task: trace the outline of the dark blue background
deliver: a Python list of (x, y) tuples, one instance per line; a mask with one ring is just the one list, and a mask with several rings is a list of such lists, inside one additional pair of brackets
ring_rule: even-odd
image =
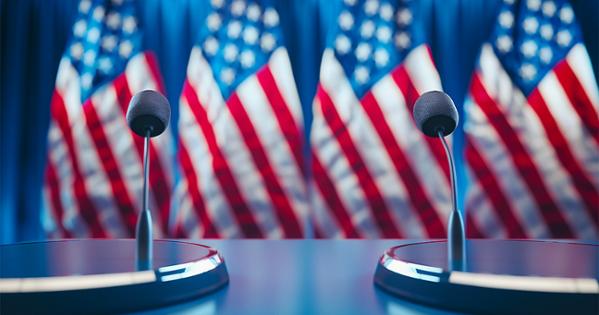
[[(0, 77), (1, 83), (0, 106), (1, 112), (0, 139), (0, 243), (43, 238), (39, 218), (43, 169), (45, 165), (46, 137), (49, 119), (49, 106), (59, 60), (64, 50), (77, 10), (78, 0), (2, 0), (0, 7)], [(422, 0), (417, 2), (424, 24), (445, 91), (453, 97), (460, 110), (480, 45), (489, 35), (497, 13), (499, 0)], [(138, 4), (144, 36), (144, 45), (158, 56), (169, 100), (173, 106), (173, 123), (178, 119), (177, 104), (190, 52), (209, 8), (208, 0), (144, 0)], [(306, 126), (310, 126), (312, 100), (317, 83), (321, 54), (327, 42), (327, 35), (336, 21), (340, 0), (274, 0), (280, 15), (285, 38), (304, 111)], [(591, 56), (596, 77), (599, 72), (599, 19), (599, 0), (579, 0), (572, 3), (582, 28), (585, 42)], [(459, 129), (454, 142), (456, 152), (461, 152), (463, 136)], [(463, 197), (465, 178), (463, 168), (459, 175), (460, 188)], [(458, 169), (462, 159), (458, 153)]]

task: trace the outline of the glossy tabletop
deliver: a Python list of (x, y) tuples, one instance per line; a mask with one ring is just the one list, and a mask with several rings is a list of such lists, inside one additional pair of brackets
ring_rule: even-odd
[[(414, 242), (406, 240), (205, 240), (199, 243), (215, 247), (225, 259), (229, 271), (230, 283), (225, 288), (202, 298), (165, 308), (144, 312), (151, 314), (173, 313), (190, 314), (395, 314), (456, 314), (449, 311), (437, 309), (397, 298), (376, 287), (373, 283), (373, 276), (377, 263), (383, 252), (391, 247)], [(567, 257), (568, 261), (576, 261), (575, 257)]]

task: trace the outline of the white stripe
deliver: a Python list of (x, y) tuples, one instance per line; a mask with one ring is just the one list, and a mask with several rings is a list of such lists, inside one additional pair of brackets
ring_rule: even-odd
[[(232, 209), (224, 198), (221, 186), (214, 173), (212, 166), (212, 155), (211, 155), (202, 132), (199, 125), (195, 122), (195, 118), (183, 96), (180, 101), (180, 116), (179, 123), (180, 145), (187, 149), (198, 183), (199, 194), (203, 197), (208, 217), (222, 237), (237, 237), (242, 236), (241, 231), (235, 228), (231, 234), (223, 234), (227, 230), (232, 231), (231, 227), (237, 227), (233, 217)], [(198, 220), (197, 224), (201, 224)]]
[(284, 47), (278, 47), (272, 54), (268, 63), (276, 84), (296, 123), (301, 133), (303, 129), (303, 120), (302, 109), (299, 97), (293, 75), (292, 70), (287, 51)]
[(536, 203), (532, 198), (530, 192), (520, 176), (517, 172), (512, 160), (509, 158), (510, 154), (494, 128), (488, 121), (478, 105), (468, 98), (465, 102), (465, 110), (468, 116), (468, 120), (464, 127), (466, 133), (469, 134), (472, 144), (477, 150), (485, 161), (494, 177), (506, 196), (519, 222), (525, 229), (529, 237), (537, 238), (550, 237), (549, 231), (541, 217)]
[[(449, 182), (444, 180), (445, 176), (443, 171), (426, 142), (425, 136), (418, 130), (407, 108), (406, 102), (404, 97), (393, 80), (391, 76), (386, 76), (372, 88), (372, 92), (380, 106), (388, 125), (392, 132), (396, 140), (404, 153), (409, 164), (414, 173), (420, 181), (422, 187), (442, 222), (445, 224), (447, 218), (451, 210), (451, 200)], [(414, 183), (406, 183), (406, 185), (410, 185)]]
[(427, 45), (423, 44), (415, 48), (408, 54), (403, 62), (410, 77), (416, 89), (420, 95), (427, 91), (436, 90), (441, 91), (442, 89), (440, 76), (439, 75), (429, 53)]
[(74, 237), (85, 237), (89, 236), (89, 231), (79, 212), (75, 198), (74, 191), (72, 190), (74, 183), (74, 179), (71, 162), (72, 162), (68, 154), (68, 150), (61, 131), (54, 121), (51, 121), (49, 131), (48, 158), (48, 162), (54, 166), (59, 186), (60, 197), (60, 201), (63, 211), (62, 223), (66, 230), (70, 231)]
[[(487, 66), (493, 64), (494, 73), (490, 74), (483, 74), (481, 78), (492, 80), (482, 82), (484, 87), (491, 86), (497, 88), (497, 95), (503, 95), (512, 94), (512, 98), (509, 103), (498, 102), (498, 106), (518, 136), (538, 170), (549, 193), (560, 209), (567, 209), (567, 211), (561, 211), (568, 222), (579, 236), (585, 238), (592, 238), (595, 234), (592, 218), (584, 210), (585, 206), (578, 194), (574, 189), (568, 173), (559, 162), (554, 149), (548, 139), (541, 121), (532, 108), (527, 103), (523, 94), (510, 84), (511, 80), (492, 52), (487, 51), (482, 58)], [(562, 103), (560, 108), (549, 108), (557, 111), (553, 116), (569, 119), (577, 115), (572, 111), (566, 112)], [(544, 90), (551, 89), (557, 90), (559, 83), (554, 81), (555, 77), (550, 74), (546, 77), (549, 85), (544, 86)], [(489, 94), (492, 98), (496, 99), (495, 94)], [(488, 70), (483, 66), (483, 71)], [(541, 84), (546, 84), (543, 79)]]
[[(306, 188), (302, 174), (294, 158), (290, 147), (282, 133), (276, 116), (271, 106), (285, 106), (285, 104), (274, 104), (270, 105), (262, 87), (255, 76), (248, 78), (236, 89), (240, 100), (250, 119), (267, 156), (268, 162), (285, 193), (285, 197), (289, 202), (300, 224), (303, 225), (308, 214), (306, 192)], [(271, 216), (276, 216), (273, 209)]]
[(473, 176), (469, 175), (474, 180), (470, 180), (471, 184), (467, 197), (467, 207), (468, 215), (470, 215), (476, 223), (477, 227), (483, 232), (485, 237), (494, 238), (504, 238), (508, 236), (506, 227), (501, 222), (497, 213), (493, 209), (493, 207), (486, 195), (484, 189), (480, 186), (479, 182), (475, 180)]
[(586, 94), (589, 98), (597, 114), (599, 111), (599, 91), (596, 79), (592, 70), (593, 68), (588, 54), (583, 44), (576, 44), (570, 51), (566, 57), (567, 62), (583, 87)]
[(311, 192), (311, 201), (312, 209), (314, 209), (313, 214), (315, 220), (324, 238), (340, 238), (345, 237), (341, 226), (333, 216), (332, 211), (326, 211), (327, 207), (322, 194), (318, 187), (317, 183), (312, 182), (310, 186)]

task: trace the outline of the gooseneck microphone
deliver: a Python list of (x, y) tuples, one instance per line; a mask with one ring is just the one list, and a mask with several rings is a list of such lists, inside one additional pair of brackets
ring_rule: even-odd
[(457, 207), (457, 187), (455, 171), (455, 165), (449, 148), (444, 137), (450, 135), (456, 128), (458, 121), (458, 115), (457, 110), (451, 98), (446, 94), (440, 91), (430, 91), (421, 95), (416, 102), (414, 106), (413, 113), (414, 119), (419, 129), (426, 135), (430, 137), (436, 137), (440, 139), (443, 145), (447, 157), (450, 170), (452, 199), (452, 211), (449, 218), (448, 225), (448, 246), (447, 250), (448, 256), (448, 269), (461, 271), (465, 269), (466, 256), (465, 249), (465, 239), (464, 226), (462, 216)]
[(149, 189), (148, 182), (150, 162), (149, 155), (150, 138), (160, 135), (167, 128), (170, 118), (170, 105), (165, 97), (156, 91), (150, 90), (144, 90), (132, 97), (126, 115), (126, 119), (130, 128), (138, 135), (144, 137), (144, 165), (142, 209), (139, 214), (136, 229), (136, 262), (138, 270), (147, 270), (152, 269), (152, 264), (153, 250), (152, 243), (153, 239), (151, 214), (148, 205), (148, 197)]

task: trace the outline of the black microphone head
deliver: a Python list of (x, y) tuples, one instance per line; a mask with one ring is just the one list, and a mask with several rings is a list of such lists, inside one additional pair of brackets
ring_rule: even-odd
[(446, 93), (439, 91), (430, 91), (421, 95), (417, 100), (414, 106), (413, 112), (413, 116), (417, 126), (426, 135), (432, 137), (437, 137), (437, 131), (441, 130), (444, 137), (452, 133), (457, 125), (459, 119), (457, 110), (451, 98)]
[(152, 90), (144, 90), (134, 95), (131, 99), (126, 115), (126, 119), (130, 128), (137, 134), (145, 138), (148, 128), (150, 131), (150, 136), (153, 137), (160, 135), (168, 126), (170, 118), (170, 105), (167, 99), (161, 94)]

